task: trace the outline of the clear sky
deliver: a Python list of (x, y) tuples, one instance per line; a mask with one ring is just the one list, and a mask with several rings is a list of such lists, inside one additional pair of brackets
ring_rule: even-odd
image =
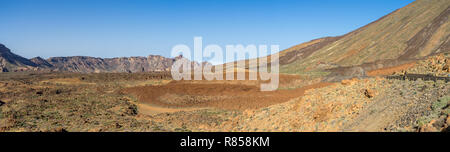
[(4, 44), (17, 54), (28, 58), (39, 56), (46, 58), (54, 56), (74, 56), (78, 55), (99, 57), (146, 56), (151, 54), (169, 57), (173, 46), (179, 44), (185, 44), (193, 48), (193, 36), (203, 36), (203, 46), (210, 44), (220, 44), (224, 49), (226, 44), (269, 44), (277, 44), (283, 49), (320, 37), (341, 35), (365, 25), (387, 14), (412, 2), (413, 0), (272, 0), (151, 0), (0, 0), (0, 43)]

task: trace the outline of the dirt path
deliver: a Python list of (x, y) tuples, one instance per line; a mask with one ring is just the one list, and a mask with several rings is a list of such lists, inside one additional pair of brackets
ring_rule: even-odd
[(171, 113), (183, 111), (192, 111), (206, 109), (204, 108), (181, 108), (183, 109), (175, 108), (167, 108), (155, 106), (143, 103), (139, 103), (135, 105), (139, 106), (138, 107), (138, 111), (143, 114), (148, 115), (154, 115), (162, 113)]
[(412, 67), (417, 63), (415, 62), (411, 62), (409, 63), (403, 64), (396, 66), (391, 67), (383, 68), (378, 69), (369, 71), (367, 73), (368, 76), (380, 76), (391, 75), (396, 72), (399, 72), (403, 70), (406, 70)]

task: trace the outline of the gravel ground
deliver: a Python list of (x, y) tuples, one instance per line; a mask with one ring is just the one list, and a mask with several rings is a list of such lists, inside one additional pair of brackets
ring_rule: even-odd
[[(235, 131), (347, 131), (418, 131), (423, 127), (418, 121), (432, 113), (431, 110), (432, 105), (441, 98), (449, 95), (450, 84), (442, 82), (425, 82), (420, 80), (416, 81), (389, 80), (382, 78), (371, 78), (359, 80), (355, 79), (342, 81), (342, 83), (323, 88), (315, 89), (307, 91), (304, 97), (292, 100), (288, 102), (252, 111), (249, 110), (231, 120), (230, 124), (225, 123), (224, 127), (228, 127)], [(234, 125), (238, 127), (231, 127)]]

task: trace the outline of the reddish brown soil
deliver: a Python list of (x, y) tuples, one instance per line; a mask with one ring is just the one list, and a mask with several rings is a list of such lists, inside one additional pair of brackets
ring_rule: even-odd
[(369, 76), (381, 76), (394, 74), (396, 72), (400, 72), (404, 70), (406, 70), (414, 66), (415, 64), (415, 62), (410, 62), (412, 63), (403, 64), (396, 66), (384, 68), (379, 69), (370, 71), (367, 72), (368, 77)]
[(301, 88), (290, 90), (280, 90), (269, 92), (261, 92), (259, 87), (255, 86), (238, 84), (229, 84), (225, 83), (219, 84), (210, 84), (194, 83), (186, 81), (174, 81), (166, 85), (158, 86), (145, 86), (128, 88), (123, 90), (124, 93), (130, 94), (138, 98), (139, 101), (145, 103), (158, 106), (182, 108), (189, 107), (211, 107), (223, 109), (237, 110), (256, 109), (266, 107), (272, 105), (289, 101), (289, 100), (304, 95), (305, 90), (324, 87), (333, 83), (321, 83)]

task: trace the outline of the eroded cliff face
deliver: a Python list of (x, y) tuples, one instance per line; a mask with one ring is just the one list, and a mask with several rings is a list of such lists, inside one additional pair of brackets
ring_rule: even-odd
[(109, 58), (99, 58), (82, 56), (66, 57), (55, 57), (47, 59), (47, 62), (53, 66), (53, 71), (70, 72), (77, 72), (86, 73), (97, 72), (95, 73), (104, 72), (125, 72), (132, 73), (141, 72), (164, 71), (169, 71), (171, 66), (178, 58), (167, 58), (160, 56), (155, 55), (151, 55), (147, 57), (131, 57)]
[(133, 73), (140, 72), (163, 71), (169, 70), (172, 65), (177, 59), (167, 58), (160, 56), (151, 55), (147, 57), (132, 57), (110, 58), (99, 58), (82, 56), (66, 57), (55, 57), (47, 59), (48, 63), (54, 66), (54, 70), (57, 71), (80, 72), (84, 73), (97, 72), (128, 72)]
[(168, 71), (172, 65), (176, 60), (177, 59), (164, 58), (166, 57), (151, 55), (147, 57), (137, 57), (121, 58), (117, 58), (105, 59), (106, 62), (114, 68), (115, 72), (139, 72), (160, 71)]

